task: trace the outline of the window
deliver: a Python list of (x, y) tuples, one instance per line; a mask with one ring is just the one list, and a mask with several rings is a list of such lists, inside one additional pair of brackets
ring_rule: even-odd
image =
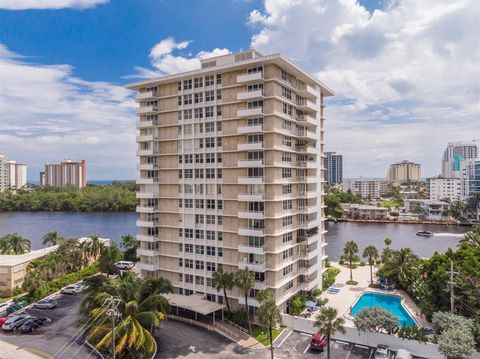
[(218, 257), (223, 257), (223, 248), (219, 247), (218, 249), (217, 247), (217, 253)]
[(186, 90), (192, 89), (192, 79), (187, 79), (189, 80), (184, 80), (183, 83), (183, 89)]
[(198, 135), (203, 133), (203, 125), (202, 123), (198, 123), (196, 124), (195, 125), (195, 134)]
[(215, 147), (215, 138), (213, 137), (208, 137), (210, 138), (205, 138), (205, 147), (207, 148), (211, 148)]
[(291, 141), (291, 137), (287, 136), (283, 136), (282, 143), (285, 146), (291, 147), (292, 143)]
[(260, 90), (264, 89), (263, 88), (263, 84), (251, 84), (253, 85), (248, 85), (247, 87), (247, 91), (250, 92)]
[(180, 96), (178, 96), (178, 106), (181, 106), (182, 104), (182, 97)]
[(217, 121), (216, 124), (216, 128), (217, 132), (221, 132), (222, 130), (222, 123), (221, 121)]
[(282, 87), (282, 91), (281, 93), (282, 97), (287, 98), (285, 99), (291, 100), (292, 98), (291, 90), (283, 86)]
[(250, 118), (246, 121), (248, 122), (248, 126), (254, 126), (263, 125), (263, 118)]
[(261, 66), (257, 67), (249, 68), (247, 71), (248, 74), (253, 73), (262, 72), (262, 70), (263, 70)]
[(192, 119), (192, 109), (187, 109), (189, 110), (183, 110), (183, 118), (186, 119)]
[(216, 223), (215, 216), (213, 215), (207, 215), (206, 218), (206, 224), (211, 225), (217, 224)]
[(198, 254), (204, 254), (204, 246), (202, 245), (196, 245), (195, 248), (195, 253)]
[(215, 153), (206, 153), (205, 156), (205, 163), (214, 163), (215, 161)]
[(283, 268), (283, 276), (285, 276), (292, 272), (293, 270), (293, 266), (292, 264), (290, 265), (286, 266), (288, 267)]
[(264, 155), (263, 151), (250, 151), (252, 152), (248, 152), (247, 155), (248, 160), (263, 160)]
[(180, 81), (178, 81), (177, 86), (177, 91), (181, 91), (182, 89), (182, 82)]
[(215, 272), (216, 270), (216, 264), (211, 262), (206, 262), (206, 267), (207, 271)]
[(221, 137), (217, 137), (217, 147), (222, 147), (222, 139)]
[(217, 100), (222, 100), (222, 94), (221, 90), (216, 90), (216, 96)]
[(281, 76), (282, 80), (289, 82), (289, 75), (286, 71), (282, 69), (281, 72)]
[(204, 175), (203, 169), (195, 169), (195, 178), (197, 179), (201, 179), (205, 176)]
[(195, 208), (199, 209), (203, 209), (204, 207), (204, 200), (202, 199), (195, 199)]
[(283, 217), (282, 220), (283, 227), (286, 227), (292, 225), (292, 216), (285, 216), (287, 217)]
[(289, 152), (282, 152), (282, 162), (291, 162), (291, 153)]
[(282, 194), (291, 194), (292, 192), (292, 185), (290, 184), (286, 185), (283, 185), (282, 188)]
[(202, 119), (203, 117), (203, 108), (195, 108), (195, 119)]
[(217, 85), (221, 85), (222, 81), (222, 76), (221, 74), (217, 74), (216, 77), (216, 81)]
[(283, 104), (283, 113), (289, 116), (292, 116), (292, 106), (288, 104), (284, 103)]
[(192, 104), (192, 95), (190, 94), (186, 95), (183, 96), (183, 101), (184, 105), (187, 105)]
[(291, 178), (291, 168), (282, 168), (282, 178)]
[(195, 238), (198, 239), (204, 239), (204, 231), (202, 230), (195, 230)]
[(291, 130), (291, 122), (287, 120), (282, 120), (282, 129), (290, 132)]
[(213, 90), (211, 91), (206, 91), (205, 94), (205, 101), (208, 102), (214, 101), (214, 92)]
[(218, 106), (216, 107), (217, 109), (217, 117), (223, 116), (222, 115), (222, 106)]
[(217, 200), (217, 209), (219, 210), (223, 210), (223, 200)]
[(291, 210), (292, 208), (292, 200), (283, 200), (282, 204), (284, 212), (286, 210)]
[(193, 260), (191, 259), (185, 259), (184, 261), (184, 265), (186, 268), (190, 268), (193, 269)]
[(284, 243), (288, 243), (286, 242), (292, 241), (293, 235), (292, 237), (292, 232), (288, 232), (290, 233), (284, 233), (282, 237), (282, 242)]
[(212, 75), (209, 75), (205, 76), (205, 85), (206, 87), (214, 85), (214, 81), (215, 81), (213, 73)]
[(206, 254), (209, 256), (215, 256), (216, 254), (216, 248), (212, 246), (207, 246), (206, 249)]
[(194, 96), (194, 103), (202, 103), (203, 101), (203, 93), (195, 93)]
[(292, 287), (293, 289), (293, 281), (288, 282), (285, 286), (285, 291), (287, 291), (291, 289)]
[(217, 169), (217, 179), (222, 179), (223, 173), (222, 174), (222, 169)]
[(293, 248), (289, 248), (289, 249), (283, 251), (282, 253), (282, 257), (284, 260), (288, 258), (293, 256)]
[(194, 88), (199, 88), (203, 87), (203, 78), (199, 77), (201, 78), (195, 78), (194, 81)]
[(212, 118), (214, 115), (214, 107), (212, 106), (208, 107), (205, 107), (205, 117), (208, 118)]
[(215, 231), (211, 231), (207, 230), (206, 233), (206, 239), (209, 240), (215, 240)]
[(247, 173), (248, 171), (248, 177), (263, 177), (263, 168), (248, 168)]
[(204, 277), (200, 276), (196, 276), (195, 279), (195, 284), (198, 285), (202, 285), (203, 287), (204, 283)]
[(215, 169), (207, 168), (206, 171), (206, 177), (204, 178), (209, 179), (214, 179), (215, 177)]
[(204, 262), (202, 261), (197, 261), (199, 260), (195, 261), (195, 269), (202, 270), (204, 270)]
[(263, 142), (263, 134), (256, 134), (252, 135), (248, 135), (247, 139), (248, 141), (248, 143), (254, 143)]
[(263, 101), (261, 100), (257, 101), (251, 101), (247, 103), (247, 107), (248, 109), (261, 108), (263, 107)]

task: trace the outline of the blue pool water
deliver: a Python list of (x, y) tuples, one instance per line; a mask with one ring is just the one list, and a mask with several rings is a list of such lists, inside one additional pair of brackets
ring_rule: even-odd
[(351, 315), (354, 316), (360, 311), (365, 308), (370, 307), (375, 307), (377, 306), (389, 311), (398, 318), (398, 322), (400, 327), (410, 326), (414, 326), (417, 324), (415, 322), (403, 306), (402, 306), (400, 297), (392, 295), (375, 293), (369, 293), (361, 294), (361, 296), (354, 305), (351, 311)]

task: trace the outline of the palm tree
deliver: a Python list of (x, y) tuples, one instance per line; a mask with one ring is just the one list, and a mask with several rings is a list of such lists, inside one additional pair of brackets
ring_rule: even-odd
[(381, 268), (381, 273), (385, 276), (389, 278), (393, 278), (397, 280), (403, 288), (407, 287), (410, 279), (412, 279), (417, 272), (420, 266), (420, 262), (418, 256), (414, 254), (410, 248), (403, 248), (398, 251), (392, 251), (392, 253), (383, 264)]
[(39, 288), (43, 286), (45, 282), (39, 270), (35, 269), (31, 270), (30, 270), (26, 273), (22, 286), (22, 288), (29, 293), (32, 294)]
[(336, 309), (331, 307), (324, 307), (319, 314), (315, 320), (314, 326), (318, 328), (320, 333), (326, 336), (327, 340), (327, 359), (330, 359), (330, 339), (337, 331), (345, 335), (346, 331), (344, 327), (345, 320), (342, 318), (337, 318), (338, 313)]
[[(150, 353), (154, 350), (155, 341), (151, 333), (153, 329), (159, 327), (170, 307), (167, 300), (159, 291), (173, 288), (166, 280), (148, 279), (142, 280), (136, 277), (134, 273), (129, 272), (121, 277), (116, 284), (107, 288), (108, 292), (101, 292), (96, 295), (96, 300), (99, 305), (91, 311), (91, 315), (95, 317), (88, 339), (94, 342), (97, 349), (110, 349), (112, 340), (110, 317), (107, 313), (108, 309), (101, 305), (103, 299), (113, 294), (119, 301), (117, 308), (120, 314), (120, 320), (115, 326), (115, 352), (120, 356), (126, 348), (137, 352), (135, 357), (142, 357), (145, 350)], [(152, 294), (152, 287), (156, 288)]]
[(9, 247), (7, 239), (7, 236), (2, 236), (4, 237), (0, 237), (0, 252), (3, 254), (8, 252), (9, 251)]
[(2, 249), (3, 254), (7, 251), (11, 251), (15, 254), (22, 254), (30, 251), (31, 249), (31, 241), (23, 237), (16, 232), (15, 233), (6, 235), (4, 238), (5, 242), (6, 242), (5, 246), (7, 246)]
[(253, 273), (248, 270), (248, 268), (244, 270), (239, 270), (236, 274), (235, 281), (235, 285), (243, 291), (245, 300), (245, 306), (249, 331), (250, 335), (252, 333), (249, 310), (248, 301), (248, 297), (251, 290), (255, 284), (255, 278)]
[(344, 258), (349, 262), (350, 274), (350, 281), (353, 281), (353, 274), (352, 269), (353, 263), (358, 261), (360, 257), (356, 256), (359, 251), (357, 243), (353, 241), (350, 241), (345, 244), (344, 249)]
[(213, 273), (213, 278), (212, 283), (214, 288), (219, 292), (223, 290), (224, 297), (226, 301), (227, 308), (229, 315), (231, 312), (227, 295), (227, 290), (231, 290), (235, 284), (234, 279), (234, 274), (231, 272), (225, 272), (221, 269)]
[(115, 263), (122, 259), (122, 254), (115, 243), (111, 243), (109, 246), (105, 247), (102, 251), (98, 262), (100, 271), (107, 274), (111, 273), (115, 271)]
[(464, 243), (468, 244), (469, 247), (476, 247), (480, 246), (480, 231), (476, 230), (472, 230), (468, 232), (467, 232), (464, 237), (460, 242), (460, 243)]
[(368, 257), (369, 264), (370, 268), (371, 284), (373, 284), (373, 275), (372, 266), (374, 265), (375, 261), (378, 257), (379, 256), (377, 248), (373, 245), (369, 245), (364, 249), (363, 253), (363, 257), (366, 258)]
[(282, 319), (281, 314), (275, 302), (274, 298), (270, 294), (266, 299), (262, 300), (259, 310), (258, 316), (260, 323), (268, 327), (269, 333), (270, 346), (271, 354), (271, 359), (274, 359), (273, 349), (273, 335), (272, 331), (273, 327), (275, 327), (280, 323)]
[(96, 235), (92, 235), (87, 239), (88, 243), (87, 252), (91, 257), (93, 260), (97, 260), (98, 257), (102, 251), (104, 247), (103, 243), (100, 239), (99, 235), (95, 234)]
[(388, 247), (391, 245), (392, 241), (393, 240), (388, 237), (387, 236), (384, 240), (385, 245)]
[(137, 249), (139, 248), (140, 244), (138, 240), (132, 235), (131, 234), (127, 234), (121, 237), (122, 241), (121, 246), (126, 249), (125, 253), (124, 254), (124, 259), (127, 260), (137, 261), (138, 260), (137, 255)]
[(49, 232), (43, 236), (42, 244), (45, 245), (57, 245), (63, 242), (64, 240), (64, 238), (58, 235), (59, 234), (55, 231), (51, 231), (53, 232)]

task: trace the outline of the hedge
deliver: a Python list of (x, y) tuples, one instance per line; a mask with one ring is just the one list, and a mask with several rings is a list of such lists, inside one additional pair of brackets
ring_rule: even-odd
[(340, 269), (335, 267), (329, 267), (325, 273), (323, 275), (323, 282), (322, 289), (325, 290), (335, 283), (335, 279), (338, 274), (340, 273)]
[(36, 290), (31, 294), (30, 293), (28, 297), (32, 302), (38, 300), (58, 291), (62, 288), (66, 286), (77, 282), (85, 278), (93, 275), (99, 272), (98, 263), (94, 263), (84, 268), (77, 272), (70, 273), (60, 278), (51, 281), (45, 284)]

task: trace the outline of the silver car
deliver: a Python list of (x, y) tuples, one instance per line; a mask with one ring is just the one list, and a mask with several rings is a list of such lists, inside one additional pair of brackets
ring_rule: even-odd
[(84, 287), (81, 285), (77, 284), (75, 285), (70, 285), (65, 287), (61, 289), (61, 293), (64, 294), (73, 294), (75, 295), (83, 291)]
[(5, 322), (2, 327), (3, 331), (7, 332), (10, 331), (14, 331), (18, 328), (22, 326), (27, 320), (31, 319), (31, 316), (24, 314), (20, 314), (22, 315), (16, 315), (12, 317)]
[(375, 350), (374, 359), (388, 359), (390, 356), (390, 351), (388, 346), (379, 344), (376, 348)]
[(43, 299), (33, 305), (34, 308), (39, 309), (51, 309), (55, 308), (58, 304), (57, 301), (56, 301), (52, 299)]

